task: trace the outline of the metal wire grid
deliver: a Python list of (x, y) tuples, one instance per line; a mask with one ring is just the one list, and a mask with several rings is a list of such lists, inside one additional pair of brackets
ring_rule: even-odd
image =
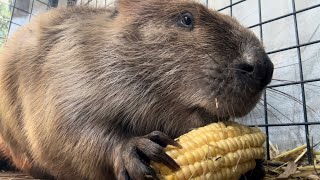
[[(0, 33), (0, 39), (6, 40), (9, 35), (13, 29), (12, 26), (18, 26), (18, 27), (23, 25), (27, 22), (24, 21), (23, 23), (15, 22), (13, 19), (19, 15), (16, 14), (19, 14), (25, 18), (29, 22), (32, 18), (34, 16), (41, 12), (49, 10), (50, 8), (57, 7), (59, 2), (59, 0), (9, 0), (9, 3), (0, 0), (0, 5), (9, 7), (10, 14), (11, 14), (9, 18), (5, 17), (1, 14), (0, 19), (0, 21), (5, 22), (6, 22), (8, 26), (6, 35)], [(71, 5), (75, 4), (76, 0), (63, 0), (67, 2), (67, 5)], [(18, 3), (22, 4), (23, 3), (27, 3), (28, 7), (19, 7)], [(16, 29), (15, 27), (14, 30)]]
[[(260, 38), (263, 43), (263, 25), (288, 17), (293, 17), (295, 30), (296, 44), (293, 46), (283, 48), (274, 50), (267, 52), (269, 55), (290, 50), (292, 49), (296, 49), (298, 53), (299, 66), (300, 80), (298, 81), (290, 82), (288, 81), (284, 83), (273, 85), (268, 86), (267, 88), (270, 89), (278, 87), (294, 85), (301, 85), (301, 103), (303, 107), (303, 122), (293, 123), (283, 123), (275, 124), (269, 123), (268, 112), (268, 103), (267, 94), (268, 93), (264, 92), (264, 118), (265, 122), (257, 125), (255, 124), (252, 126), (257, 126), (265, 129), (267, 136), (267, 142), (266, 146), (267, 152), (267, 158), (270, 159), (269, 130), (271, 128), (279, 126), (300, 126), (304, 127), (305, 131), (305, 138), (307, 145), (307, 150), (308, 159), (309, 163), (312, 163), (312, 156), (310, 140), (309, 133), (309, 126), (316, 125), (320, 125), (320, 121), (312, 122), (308, 121), (308, 115), (306, 99), (305, 86), (308, 83), (316, 82), (320, 82), (320, 74), (318, 78), (305, 80), (304, 77), (302, 65), (301, 48), (307, 46), (315, 44), (320, 43), (320, 40), (317, 40), (305, 43), (300, 43), (299, 34), (299, 30), (297, 20), (297, 14), (320, 7), (320, 4), (314, 5), (300, 10), (296, 10), (296, 4), (295, 0), (292, 0), (292, 12), (275, 18), (264, 21), (262, 19), (262, 9), (261, 0), (256, 0), (258, 1), (259, 19), (259, 23), (252, 25), (247, 28), (251, 29), (259, 26), (260, 32)], [(13, 0), (11, 4), (6, 4), (12, 8), (11, 19), (5, 19), (1, 18), (2, 21), (7, 21), (9, 24), (8, 34), (9, 34), (12, 24), (20, 26), (22, 24), (18, 24), (12, 21), (15, 9), (23, 12), (29, 14), (29, 21), (33, 13), (33, 6), (35, 1), (42, 3), (47, 6), (47, 10), (48, 9), (57, 5), (59, 0), (46, 0), (46, 2), (43, 0), (32, 0), (32, 6), (30, 11), (23, 10), (16, 7), (16, 2), (19, 0)], [(69, 0), (67, 4), (72, 4), (76, 3), (82, 5), (98, 6), (98, 2), (104, 1), (104, 6), (106, 7), (110, 5), (110, 1), (104, 0)], [(230, 4), (222, 8), (218, 9), (218, 11), (222, 11), (228, 9), (230, 10), (230, 15), (233, 16), (233, 8), (248, 0), (241, 0), (236, 2), (232, 2), (235, 0), (230, 0)], [(208, 0), (204, 2), (208, 6)], [(6, 38), (5, 36), (0, 38)]]
[(24, 24), (17, 23), (13, 21), (13, 19), (16, 13), (22, 14), (26, 17), (28, 17), (28, 21), (30, 21), (32, 17), (32, 16), (36, 15), (34, 13), (34, 6), (37, 2), (38, 3), (46, 7), (46, 11), (47, 10), (53, 5), (50, 4), (50, 0), (34, 0), (30, 1), (31, 4), (31, 8), (28, 8), (29, 10), (24, 9), (17, 6), (17, 2), (20, 0), (13, 0), (9, 3), (5, 3), (7, 2), (0, 1), (0, 5), (3, 6), (8, 6), (10, 10), (10, 15), (9, 19), (5, 17), (4, 18), (2, 14), (0, 17), (0, 21), (5, 22), (6, 22), (8, 26), (6, 35), (2, 34), (0, 36), (1, 39), (6, 39), (9, 35), (10, 30), (11, 30), (13, 25), (17, 26), (21, 26)]

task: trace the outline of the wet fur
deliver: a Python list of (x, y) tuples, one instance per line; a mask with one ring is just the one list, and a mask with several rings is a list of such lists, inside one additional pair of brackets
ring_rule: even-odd
[[(194, 128), (219, 120), (224, 120), (231, 116), (243, 116), (254, 107), (264, 86), (250, 85), (234, 79), (237, 72), (230, 70), (233, 64), (249, 54), (252, 59), (262, 59), (265, 53), (260, 43), (253, 34), (240, 25), (232, 18), (207, 9), (200, 4), (187, 1), (124, 0), (119, 2), (117, 10), (107, 9), (93, 9), (85, 7), (52, 10), (44, 14), (14, 34), (0, 55), (0, 146), (3, 153), (16, 167), (37, 177), (54, 177), (62, 179), (99, 179), (114, 178), (121, 159), (120, 155), (123, 147), (131, 138), (145, 135), (156, 130), (160, 131), (174, 138)], [(177, 27), (175, 17), (187, 10), (194, 14), (197, 24), (193, 32)], [(219, 109), (214, 102), (216, 98), (220, 101)]]

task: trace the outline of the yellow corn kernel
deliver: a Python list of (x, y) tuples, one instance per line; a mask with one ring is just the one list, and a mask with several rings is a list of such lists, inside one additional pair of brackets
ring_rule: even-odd
[(265, 155), (265, 151), (263, 147), (266, 138), (265, 134), (261, 132), (259, 128), (252, 128), (233, 122), (217, 122), (191, 131), (177, 138), (178, 143), (184, 148), (180, 149), (172, 146), (165, 147), (165, 152), (180, 165), (180, 169), (176, 171), (173, 171), (162, 164), (156, 163), (151, 164), (161, 179), (174, 180), (187, 180), (192, 179), (215, 180), (213, 179), (221, 180), (238, 179), (241, 175), (254, 168), (256, 159), (263, 159)]

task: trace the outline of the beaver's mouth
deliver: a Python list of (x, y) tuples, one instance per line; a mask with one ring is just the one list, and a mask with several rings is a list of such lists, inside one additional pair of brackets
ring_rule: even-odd
[(192, 109), (193, 113), (194, 113), (198, 114), (199, 118), (205, 123), (207, 124), (221, 121), (226, 121), (230, 119), (230, 116), (218, 116), (218, 115), (213, 113), (209, 111), (206, 108), (198, 106)]
[(253, 95), (254, 94), (248, 95), (249, 94), (243, 95), (238, 95), (236, 96), (232, 95), (220, 97), (213, 97), (209, 98), (194, 106), (193, 110), (204, 123), (210, 123), (220, 121), (225, 121), (230, 119), (231, 118), (243, 117), (244, 116), (251, 112), (251, 111), (256, 105), (260, 99), (261, 97), (261, 92), (258, 93)]

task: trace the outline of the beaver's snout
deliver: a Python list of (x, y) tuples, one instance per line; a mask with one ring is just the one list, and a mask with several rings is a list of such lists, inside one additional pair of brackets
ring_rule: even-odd
[(258, 59), (252, 61), (250, 60), (244, 60), (241, 62), (235, 64), (234, 68), (237, 73), (237, 78), (241, 81), (243, 81), (252, 85), (251, 87), (256, 87), (253, 89), (261, 90), (265, 88), (271, 81), (273, 73), (273, 64), (270, 59), (265, 53), (262, 58), (256, 58)]

